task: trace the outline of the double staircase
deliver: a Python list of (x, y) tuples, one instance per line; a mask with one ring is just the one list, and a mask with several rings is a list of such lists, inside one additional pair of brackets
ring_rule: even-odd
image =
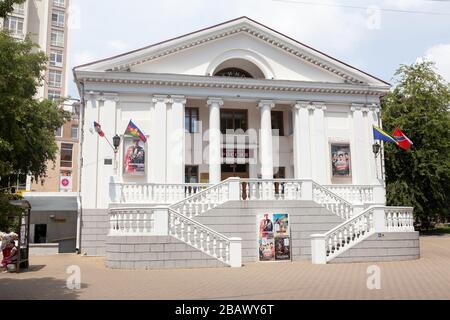
[(230, 178), (216, 185), (196, 184), (164, 185), (150, 184), (140, 185), (111, 184), (110, 236), (171, 236), (205, 254), (232, 267), (242, 267), (241, 238), (230, 238), (198, 222), (194, 219), (229, 201), (312, 201), (342, 219), (343, 223), (324, 234), (315, 234), (311, 236), (312, 263), (320, 264), (327, 263), (377, 232), (414, 232), (412, 208), (396, 208), (381, 206), (384, 202), (383, 188), (379, 186), (365, 186), (343, 185), (323, 186), (311, 180), (277, 179), (270, 180)]

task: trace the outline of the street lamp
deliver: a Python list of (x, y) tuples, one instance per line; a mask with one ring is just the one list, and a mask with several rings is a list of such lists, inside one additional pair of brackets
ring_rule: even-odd
[(381, 148), (380, 144), (376, 143), (374, 144), (373, 144), (372, 148), (374, 155), (375, 153), (375, 158), (377, 158), (377, 157), (380, 152)]
[(113, 144), (115, 151), (116, 154), (118, 151), (119, 145), (120, 147), (121, 140), (120, 136), (116, 134), (113, 138)]

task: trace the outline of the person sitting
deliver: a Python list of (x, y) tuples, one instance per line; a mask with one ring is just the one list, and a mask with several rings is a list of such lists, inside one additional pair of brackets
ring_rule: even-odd
[(3, 254), (2, 267), (6, 269), (7, 272), (8, 266), (9, 265), (13, 265), (17, 262), (18, 256), (18, 249), (16, 245), (14, 240), (11, 240), (6, 246), (4, 250), (3, 249)]

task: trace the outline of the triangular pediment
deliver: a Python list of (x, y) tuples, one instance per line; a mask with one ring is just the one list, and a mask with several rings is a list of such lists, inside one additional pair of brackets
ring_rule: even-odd
[(361, 84), (379, 86), (385, 86), (390, 85), (379, 79), (273, 30), (261, 24), (246, 17), (242, 17), (218, 25), (127, 53), (74, 68), (75, 71), (111, 72), (123, 72), (157, 74), (174, 74), (200, 76), (213, 76), (220, 67), (233, 67), (233, 62), (243, 62), (242, 67), (245, 71), (258, 73), (260, 78), (279, 80), (315, 82)]

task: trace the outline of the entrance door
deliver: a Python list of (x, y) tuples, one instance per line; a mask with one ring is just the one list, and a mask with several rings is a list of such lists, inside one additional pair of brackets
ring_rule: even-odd
[(249, 177), (249, 165), (247, 164), (223, 164), (222, 167), (222, 180), (225, 180), (231, 177), (238, 177), (242, 179), (248, 179)]

